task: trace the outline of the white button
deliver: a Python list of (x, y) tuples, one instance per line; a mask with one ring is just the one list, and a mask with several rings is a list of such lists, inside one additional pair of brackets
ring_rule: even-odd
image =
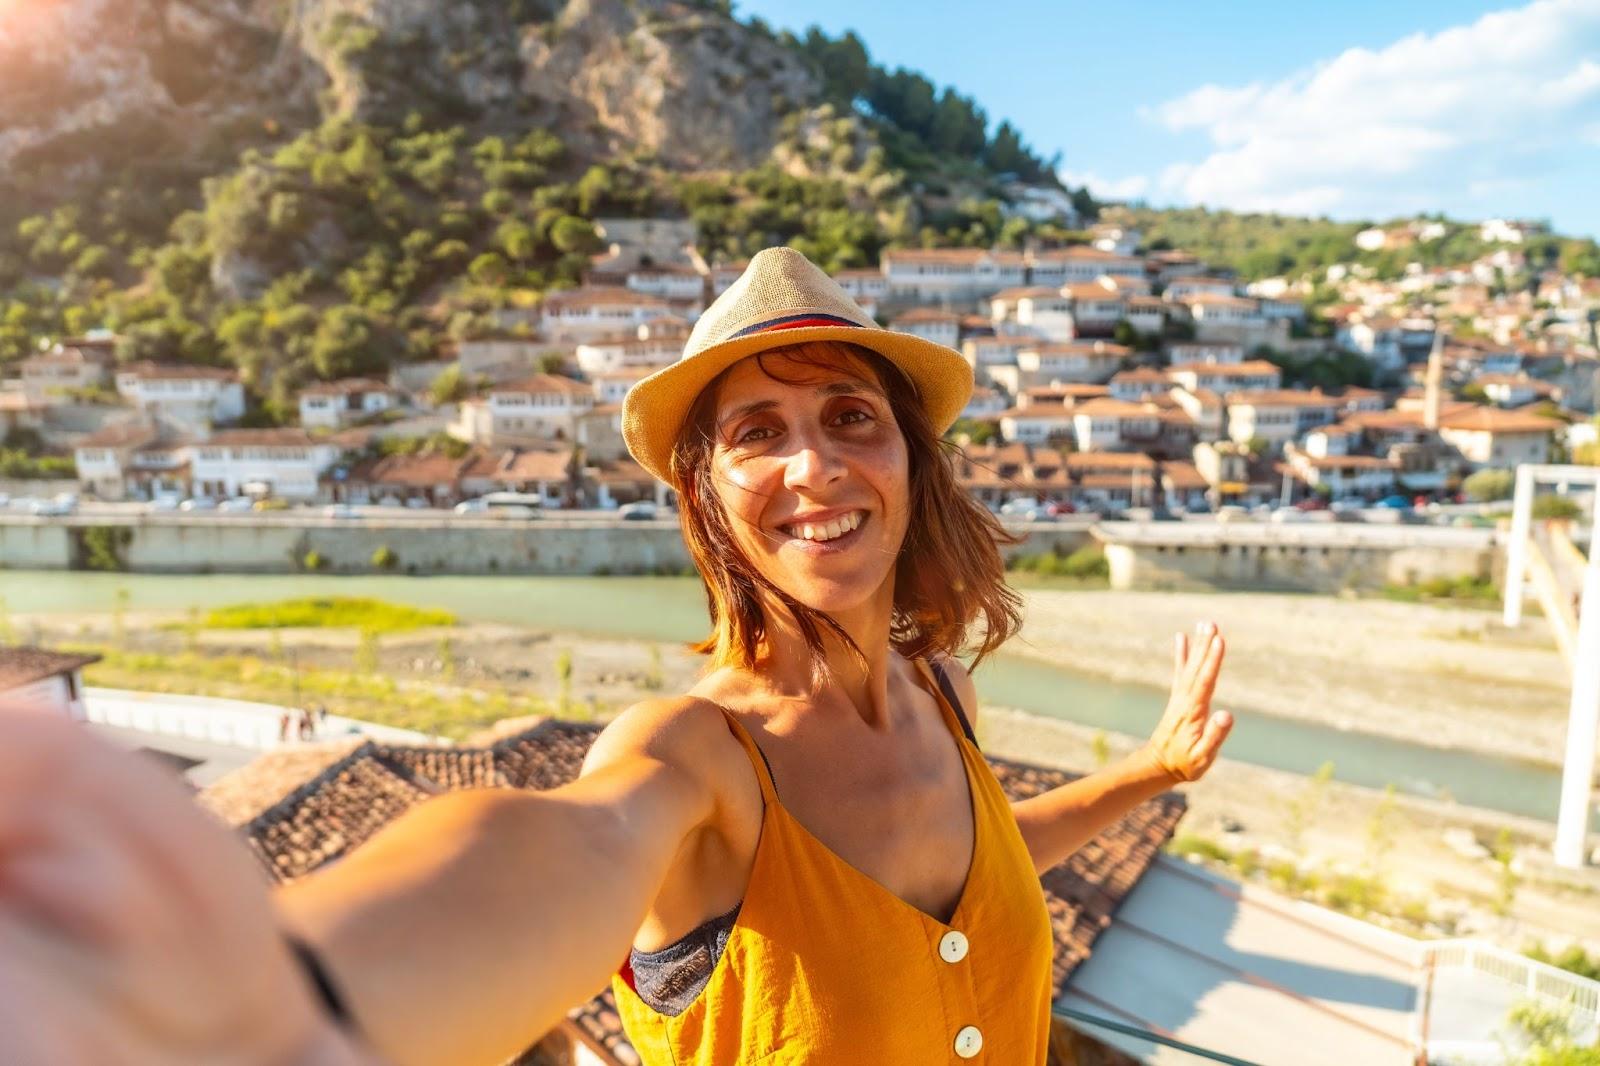
[(965, 958), (968, 952), (968, 939), (959, 931), (951, 930), (942, 937), (939, 943), (939, 952), (942, 959), (949, 963), (956, 963)]
[(957, 1033), (954, 1043), (954, 1051), (960, 1058), (971, 1058), (978, 1054), (981, 1049), (983, 1041), (981, 1031), (975, 1026), (968, 1025), (964, 1027)]

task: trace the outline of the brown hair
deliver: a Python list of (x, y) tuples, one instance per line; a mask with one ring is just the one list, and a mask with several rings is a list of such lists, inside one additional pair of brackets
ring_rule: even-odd
[[(835, 367), (840, 355), (856, 356), (873, 370), (906, 443), (909, 474), (909, 523), (896, 565), (890, 645), (908, 658), (967, 650), (972, 623), (983, 618), (974, 667), (1021, 627), (1020, 597), (1006, 584), (998, 545), (1019, 543), (988, 510), (957, 485), (951, 455), (956, 446), (939, 438), (910, 379), (888, 359), (859, 345), (823, 340), (774, 348), (754, 356), (763, 374), (787, 384), (764, 364), (764, 356), (780, 354), (805, 365)], [(711, 478), (711, 455), (715, 442), (715, 403), (726, 369), (703, 389), (686, 417), (672, 453), (670, 473), (680, 499), (680, 522), (684, 539), (705, 585), (713, 633), (691, 648), (712, 655), (712, 670), (729, 664), (752, 669), (768, 624), (758, 591), (764, 590), (787, 607), (810, 649), (813, 691), (826, 680), (828, 669), (822, 636), (824, 626), (838, 636), (866, 668), (865, 654), (834, 619), (797, 601), (758, 572), (738, 547)]]

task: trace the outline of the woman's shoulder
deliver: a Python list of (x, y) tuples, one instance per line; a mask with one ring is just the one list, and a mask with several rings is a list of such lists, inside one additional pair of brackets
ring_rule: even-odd
[(705, 752), (723, 746), (717, 742), (725, 739), (734, 743), (721, 708), (711, 700), (691, 692), (646, 698), (629, 706), (606, 725), (594, 742), (585, 765), (627, 755), (643, 755), (691, 768)]
[(965, 665), (953, 655), (940, 651), (933, 651), (925, 657), (931, 664), (935, 664), (948, 680), (969, 723), (975, 728), (978, 716), (979, 701), (975, 684)]

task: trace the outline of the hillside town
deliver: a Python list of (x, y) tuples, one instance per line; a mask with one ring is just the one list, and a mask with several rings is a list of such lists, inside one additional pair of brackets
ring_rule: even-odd
[[(1060, 247), (886, 249), (877, 267), (839, 271), (838, 284), (882, 324), (961, 350), (978, 385), (953, 431), (961, 482), (989, 508), (1028, 519), (1073, 512), (1180, 514), (1243, 507), (1315, 510), (1379, 503), (1398, 509), (1456, 497), (1470, 472), (1567, 458), (1595, 448), (1600, 280), (1537, 267), (1518, 246), (1539, 224), (1494, 218), (1479, 228), (1492, 253), (1445, 268), (1411, 264), (1399, 279), (1382, 279), (1355, 262), (1330, 266), (1321, 277), (1241, 279), (1178, 249), (1145, 247), (1135, 227), (1105, 221), (1084, 232), (1089, 241)], [(627, 457), (620, 430), (621, 399), (634, 382), (676, 359), (698, 314), (743, 271), (744, 262), (706, 262), (691, 220), (611, 218), (596, 225), (606, 250), (592, 257), (583, 285), (498, 310), (490, 328), (456, 341), (435, 360), (396, 366), (387, 378), (317, 382), (298, 392), (298, 425), (266, 426), (251, 418), (244, 380), (235, 368), (117, 360), (117, 338), (106, 330), (55, 340), (0, 386), (0, 435), (41, 454), (71, 455), (80, 493), (96, 499), (210, 510), (230, 500), (448, 508), (498, 490), (526, 494), (545, 507), (612, 509), (641, 500), (669, 507), (672, 493)], [(1404, 249), (1437, 237), (1438, 222), (1361, 230), (1351, 250)]]

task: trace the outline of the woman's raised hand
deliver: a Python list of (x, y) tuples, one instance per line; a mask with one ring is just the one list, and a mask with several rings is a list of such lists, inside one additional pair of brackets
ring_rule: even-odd
[(0, 1061), (10, 1066), (101, 1064), (372, 1065), (322, 1013), (280, 934), (263, 873), (243, 843), (199, 809), (170, 774), (91, 735), (85, 726), (37, 709), (0, 704)]
[(1233, 716), (1225, 710), (1211, 711), (1210, 704), (1225, 652), (1225, 643), (1215, 624), (1207, 622), (1198, 627), (1193, 641), (1185, 634), (1178, 634), (1175, 641), (1175, 673), (1172, 694), (1163, 716), (1147, 742), (1146, 749), (1157, 764), (1177, 782), (1196, 781), (1210, 769), (1233, 725)]

